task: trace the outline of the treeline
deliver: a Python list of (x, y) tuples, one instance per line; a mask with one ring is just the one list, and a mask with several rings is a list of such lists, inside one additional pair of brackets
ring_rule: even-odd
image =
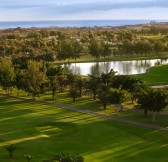
[(130, 99), (139, 103), (144, 110), (144, 113), (147, 114), (147, 111), (158, 112), (162, 110), (167, 104), (168, 98), (167, 90), (153, 90), (142, 81), (132, 76), (118, 75), (112, 70), (108, 73), (102, 73), (100, 76), (88, 75), (88, 77), (84, 78), (79, 75), (74, 74), (70, 73), (67, 74), (61, 66), (52, 66), (47, 64), (43, 61), (27, 60), (24, 66), (20, 66), (20, 64), (12, 63), (11, 59), (3, 58), (0, 61), (0, 84), (3, 89), (6, 90), (7, 94), (10, 95), (14, 88), (25, 91), (29, 95), (31, 95), (34, 102), (36, 102), (36, 98), (43, 94), (47, 91), (52, 91), (52, 99), (55, 100), (57, 93), (61, 93), (66, 91), (73, 100), (73, 102), (76, 102), (76, 99), (83, 96), (92, 96), (94, 100), (99, 100), (102, 104), (104, 109), (106, 109), (107, 105), (112, 104), (116, 106), (118, 110), (122, 110), (122, 103), (126, 100)]
[(132, 54), (140, 55), (144, 55), (142, 54), (148, 55), (152, 53), (160, 54), (162, 52), (167, 52), (168, 50), (168, 48), (167, 43), (160, 41), (156, 41), (151, 43), (150, 41), (142, 41), (131, 43), (133, 42), (128, 41), (124, 41), (122, 44), (118, 45), (118, 49), (114, 52), (116, 52), (121, 55), (134, 55)]
[[(40, 162), (55, 162), (53, 161), (62, 162), (84, 162), (84, 158), (80, 155), (77, 154), (75, 155), (68, 153), (59, 153), (61, 154), (56, 154), (51, 157), (42, 157), (40, 160)], [(13, 144), (10, 145), (6, 146), (5, 145), (5, 149), (8, 151), (9, 155), (9, 159), (10, 157), (11, 161), (14, 157), (14, 152), (19, 149), (20, 149), (19, 147)], [(24, 155), (25, 161), (30, 162), (34, 159), (34, 156), (33, 156), (29, 154), (26, 154)]]
[[(31, 30), (19, 29), (13, 30), (9, 32), (5, 32), (0, 34), (0, 57), (13, 57), (11, 58), (19, 57), (29, 57), (33, 59), (37, 57), (41, 57), (42, 56), (47, 58), (49, 55), (53, 58), (49, 61), (60, 60), (65, 60), (74, 59), (76, 62), (76, 59), (87, 54), (89, 54), (98, 59), (102, 57), (103, 59), (108, 58), (112, 56), (119, 56), (126, 55), (126, 56), (134, 54), (140, 55), (144, 54), (145, 55), (152, 53), (159, 53), (168, 51), (168, 37), (166, 33), (162, 32), (162, 28), (151, 26), (149, 29), (142, 28), (142, 30), (124, 29), (116, 29), (112, 28), (107, 29), (99, 28), (90, 28), (58, 29), (45, 29)], [(150, 36), (156, 36), (156, 39), (150, 39)], [(161, 37), (158, 40), (157, 36)]]

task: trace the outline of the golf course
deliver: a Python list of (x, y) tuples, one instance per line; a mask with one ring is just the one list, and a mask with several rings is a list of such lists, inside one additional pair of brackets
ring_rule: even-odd
[[(167, 132), (122, 123), (100, 118), (90, 115), (72, 111), (52, 106), (37, 104), (18, 99), (11, 99), (4, 97), (0, 97), (1, 106), (0, 107), (1, 111), (0, 116), (1, 125), (0, 140), (0, 160), (6, 162), (12, 162), (25, 161), (24, 156), (25, 154), (29, 154), (33, 156), (32, 161), (36, 162), (45, 157), (49, 158), (56, 154), (62, 152), (66, 153), (79, 154), (83, 156), (86, 162), (104, 162), (115, 161), (119, 162), (124, 161), (124, 162), (135, 161), (139, 162), (146, 161), (152, 161), (156, 162), (159, 161), (166, 162), (167, 160), (168, 142), (167, 144), (168, 139)], [(15, 144), (17, 148), (14, 153), (13, 158), (8, 158), (8, 152), (4, 149), (4, 147), (11, 144)]]

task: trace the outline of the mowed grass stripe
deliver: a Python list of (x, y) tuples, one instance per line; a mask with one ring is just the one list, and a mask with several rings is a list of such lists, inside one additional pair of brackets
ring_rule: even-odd
[[(86, 162), (97, 162), (126, 161), (152, 161), (156, 162), (160, 161), (167, 162), (168, 140), (167, 132), (158, 131), (151, 129), (133, 126), (125, 124), (114, 122), (84, 114), (63, 109), (52, 106), (41, 105), (29, 103), (26, 103), (17, 99), (7, 99), (0, 96), (0, 111), (4, 112), (0, 115), (0, 121), (1, 125), (0, 130), (0, 151), (1, 149), (0, 157), (1, 161), (8, 162), (24, 162), (24, 154), (30, 154), (34, 157), (33, 161), (38, 162), (41, 157), (49, 157), (56, 153), (63, 152), (78, 153), (84, 156)], [(6, 145), (11, 143), (15, 143), (19, 146), (14, 155), (14, 159), (10, 160), (4, 147)]]

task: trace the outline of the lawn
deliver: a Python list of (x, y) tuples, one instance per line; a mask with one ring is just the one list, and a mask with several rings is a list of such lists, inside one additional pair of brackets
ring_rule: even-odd
[[(25, 154), (30, 154), (34, 156), (32, 162), (38, 162), (41, 157), (49, 157), (57, 153), (62, 152), (78, 153), (84, 156), (86, 162), (110, 162), (114, 161), (121, 162), (125, 162), (138, 161), (136, 162), (148, 161), (159, 162), (157, 161), (167, 162), (168, 140), (167, 132), (150, 129), (114, 122), (84, 114), (74, 112), (51, 106), (40, 105), (31, 103), (27, 103), (24, 101), (16, 99), (8, 99), (0, 96), (0, 120), (1, 124), (0, 131), (0, 159), (4, 162), (22, 162), (27, 161), (23, 158)], [(4, 148), (7, 145), (12, 143), (16, 144), (18, 148), (14, 153), (14, 158), (9, 160), (7, 152)]]
[(167, 35), (162, 35), (158, 34), (158, 35), (144, 36), (144, 38), (146, 38), (150, 40), (161, 40), (165, 38), (166, 36)]
[(142, 80), (146, 81), (147, 84), (152, 85), (162, 85), (166, 84), (164, 85), (168, 84), (168, 64), (164, 65), (160, 65), (153, 67), (151, 67), (147, 73), (141, 74), (136, 75), (137, 77), (142, 79)]
[[(78, 63), (83, 62), (93, 62), (100, 61), (98, 62), (111, 61), (123, 61), (138, 60), (143, 60), (158, 59), (166, 59), (168, 58), (168, 54), (167, 52), (163, 52), (159, 54), (159, 55), (155, 53), (144, 55), (135, 55), (137, 54), (129, 55), (124, 56), (126, 55), (124, 55), (120, 56), (122, 55), (113, 56), (113, 55), (105, 59), (103, 57), (97, 60), (89, 54), (82, 54), (80, 58), (77, 58), (76, 62)], [(53, 63), (57, 64), (68, 63), (66, 62), (70, 63), (74, 63), (76, 61), (73, 59), (68, 59), (70, 60), (60, 61), (56, 61)]]

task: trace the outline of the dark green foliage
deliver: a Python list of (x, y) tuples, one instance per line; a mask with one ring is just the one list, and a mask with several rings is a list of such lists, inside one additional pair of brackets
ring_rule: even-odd
[(113, 79), (112, 80), (111, 84), (113, 88), (117, 88), (117, 89), (121, 87), (121, 89), (127, 90), (131, 92), (132, 92), (134, 88), (134, 84), (141, 83), (143, 82), (139, 79), (133, 76), (125, 75), (115, 75)]
[(87, 85), (86, 85), (88, 90), (92, 92), (93, 94), (93, 99), (95, 100), (96, 99), (96, 95), (98, 94), (101, 82), (101, 81), (100, 77), (92, 76), (94, 75), (89, 75), (89, 79), (87, 81)]
[(60, 65), (56, 66), (48, 66), (47, 69), (47, 74), (46, 72), (47, 76), (59, 76), (63, 74), (64, 72), (64, 68), (61, 67), (63, 66), (58, 66)]
[(82, 95), (82, 90), (85, 88), (86, 84), (86, 79), (84, 79), (79, 76), (79, 78), (78, 76), (76, 80), (75, 87), (79, 90), (80, 96), (81, 98)]
[(24, 57), (21, 57), (17, 58), (13, 58), (12, 61), (15, 67), (18, 67), (20, 69), (26, 69), (27, 67), (27, 63), (29, 59), (29, 58)]
[(78, 155), (74, 155), (61, 153), (62, 154), (58, 154), (53, 157), (53, 160), (57, 160), (59, 162), (84, 162), (84, 158), (82, 156)]
[(127, 91), (119, 89), (115, 89), (111, 88), (109, 92), (109, 98), (108, 96), (109, 103), (116, 105), (116, 107), (118, 110), (116, 111), (122, 110), (122, 106), (121, 103), (125, 101), (127, 97)]
[(60, 60), (64, 60), (64, 61), (68, 58), (70, 58), (70, 53), (71, 49), (70, 42), (67, 40), (60, 40), (58, 43), (57, 51), (58, 53), (57, 58)]
[(154, 51), (158, 54), (163, 51), (164, 51), (164, 46), (163, 42), (159, 41), (156, 41), (154, 44)]
[(99, 59), (102, 53), (103, 49), (101, 45), (101, 42), (95, 38), (92, 38), (88, 47), (90, 54), (94, 57), (98, 59), (98, 57)]
[(110, 56), (112, 52), (111, 47), (107, 42), (106, 44), (103, 40), (101, 44), (102, 48), (102, 53), (101, 54), (104, 58), (104, 59), (109, 56)]
[(101, 76), (101, 81), (103, 84), (107, 84), (110, 85), (116, 73), (115, 70), (114, 72), (112, 68), (109, 73), (102, 73)]
[(98, 96), (99, 100), (102, 102), (104, 110), (106, 109), (107, 103), (109, 102), (109, 98), (110, 92), (109, 94), (110, 86), (106, 84), (101, 84), (101, 86), (99, 87), (101, 87), (99, 91)]
[(18, 90), (22, 90), (27, 91), (27, 87), (25, 75), (25, 70), (17, 69), (15, 71), (16, 74), (15, 85), (16, 86)]
[(33, 156), (28, 154), (24, 155), (24, 156), (27, 161), (28, 162), (30, 162), (33, 158)]
[(66, 75), (67, 85), (69, 85), (70, 89), (74, 88), (75, 86), (76, 81), (78, 77), (76, 74), (73, 74), (71, 73)]
[(14, 67), (12, 63), (11, 59), (7, 58), (1, 58), (0, 63), (0, 84), (3, 88), (4, 89), (5, 89), (8, 95), (11, 93), (13, 86), (14, 88), (15, 74)]
[(55, 61), (55, 55), (51, 53), (53, 52), (50, 51), (46, 51), (45, 49), (44, 53), (46, 54), (42, 54), (40, 55), (35, 57), (36, 60), (42, 60), (46, 62), (51, 62)]
[(43, 158), (42, 157), (41, 162), (50, 162), (52, 161), (48, 158)]
[(51, 92), (52, 90), (52, 96), (54, 101), (55, 97), (56, 91), (59, 87), (58, 80), (59, 79), (55, 76), (49, 78), (50, 81), (49, 81)]
[[(158, 112), (159, 112), (168, 105), (168, 94), (167, 90), (159, 89), (148, 89), (147, 91), (143, 91), (139, 94), (138, 98), (138, 102), (141, 106), (142, 110), (143, 108), (144, 110), (145, 115), (147, 115), (147, 111)], [(156, 118), (153, 118), (153, 122), (155, 119)]]
[(80, 95), (80, 94), (77, 89), (73, 88), (71, 89), (70, 90), (69, 95), (72, 99), (73, 97), (73, 102), (75, 103), (76, 102), (76, 98), (81, 96)]
[(74, 58), (76, 63), (76, 60), (76, 59), (80, 57), (80, 53), (82, 49), (82, 46), (79, 41), (75, 40), (71, 40), (71, 44), (72, 48), (71, 46), (72, 50), (71, 53), (71, 57), (73, 60)]
[(136, 82), (138, 83), (134, 83), (133, 86), (132, 84), (133, 88), (130, 92), (131, 92), (131, 97), (132, 103), (137, 100), (137, 99), (140, 93), (141, 94), (143, 92), (148, 90), (149, 89), (149, 85), (148, 87), (145, 83), (141, 82)]
[(13, 152), (18, 148), (13, 144), (10, 145), (5, 147), (5, 148), (9, 153), (9, 157), (12, 158), (13, 156)]
[(127, 91), (119, 89), (112, 89), (114, 88), (110, 89), (109, 94), (109, 102), (113, 104), (120, 104), (124, 101), (125, 101), (127, 95)]
[(28, 63), (28, 67), (25, 71), (24, 76), (26, 83), (26, 87), (27, 85), (26, 91), (31, 94), (32, 94), (33, 99), (36, 95), (39, 95), (42, 91), (42, 89), (45, 83), (47, 83), (48, 80), (46, 74), (47, 68), (46, 70), (46, 66), (43, 61), (42, 63), (41, 61), (39, 62), (31, 60), (29, 60)]

